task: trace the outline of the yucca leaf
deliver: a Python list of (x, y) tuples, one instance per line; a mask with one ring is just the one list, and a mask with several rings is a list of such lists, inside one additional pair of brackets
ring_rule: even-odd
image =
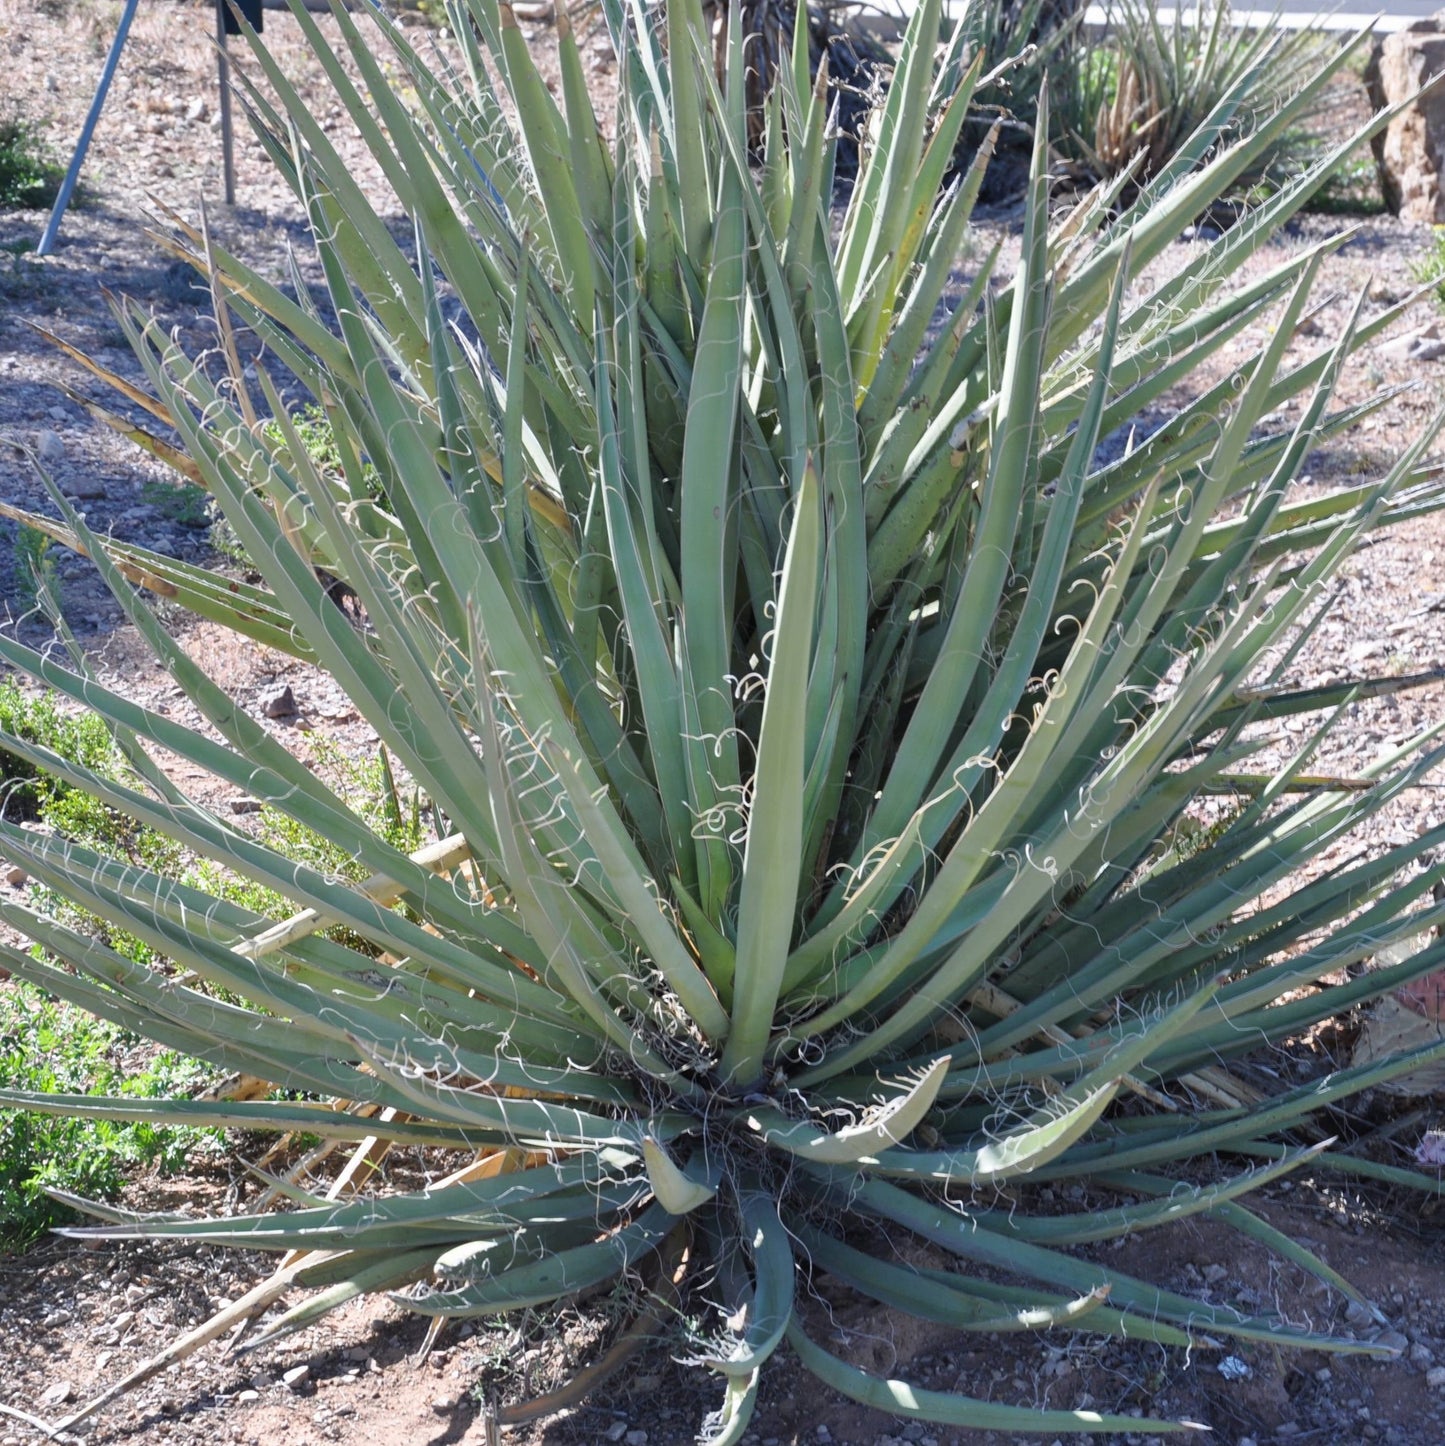
[[(804, 1365), (824, 1382), (864, 1405), (914, 1419), (988, 1430), (1030, 1430), (1092, 1432), (1133, 1430), (1141, 1424), (1141, 1418), (1107, 1416), (1092, 1411), (1044, 1410), (1031, 1407), (1009, 1406), (918, 1387), (900, 1379), (883, 1379), (850, 1366), (815, 1344), (796, 1321), (788, 1329), (788, 1341)], [(1194, 1423), (1161, 1421), (1152, 1418), (1143, 1423), (1153, 1432), (1200, 1431), (1207, 1429)]]
[(808, 467), (798, 496), (782, 574), (757, 750), (752, 817), (743, 861), (731, 1030), (719, 1066), (724, 1075), (746, 1084), (759, 1073), (782, 983), (799, 889), (803, 839), (804, 757), (804, 709), (814, 626), (817, 578), (822, 550), (822, 501), (816, 475)]

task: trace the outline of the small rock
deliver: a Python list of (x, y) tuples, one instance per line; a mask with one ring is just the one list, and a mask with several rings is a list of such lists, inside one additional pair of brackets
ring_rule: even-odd
[(282, 1377), (282, 1382), (288, 1389), (295, 1391), (299, 1390), (309, 1377), (309, 1365), (303, 1363), (286, 1371)]
[(432, 1411), (439, 1415), (450, 1414), (457, 1403), (449, 1396), (443, 1396), (434, 1400), (431, 1404)]
[(260, 1393), (253, 1389), (248, 1388), (237, 1393), (235, 1400), (239, 1403), (248, 1404), (260, 1400)]
[(1425, 1374), (1426, 1385), (1433, 1390), (1445, 1390), (1445, 1366), (1434, 1366)]
[(275, 719), (294, 716), (297, 711), (296, 700), (291, 686), (287, 684), (269, 689), (262, 693), (259, 701), (262, 713), (266, 718)]
[(83, 474), (68, 480), (62, 484), (62, 489), (68, 497), (84, 500), (105, 498), (106, 493), (106, 483), (103, 477), (93, 474)]
[(1398, 361), (1433, 361), (1445, 355), (1445, 338), (1441, 337), (1438, 324), (1433, 322), (1417, 331), (1394, 339), (1381, 345), (1378, 350), (1381, 356)]
[(1408, 1348), (1409, 1344), (1408, 1339), (1401, 1332), (1394, 1330), (1386, 1330), (1376, 1335), (1374, 1343), (1387, 1349), (1397, 1355), (1403, 1355)]
[(1373, 1312), (1364, 1303), (1357, 1301), (1351, 1301), (1346, 1308), (1345, 1313), (1346, 1322), (1354, 1326), (1365, 1326), (1375, 1323), (1376, 1318)]
[(52, 1406), (63, 1404), (71, 1400), (75, 1395), (73, 1383), (68, 1380), (60, 1380), (47, 1388), (40, 1397), (41, 1405)]
[(0, 875), (6, 884), (15, 888), (24, 887), (30, 877), (27, 872), (20, 864), (6, 864), (0, 865)]
[(60, 438), (53, 430), (46, 428), (39, 432), (36, 441), (36, 448), (40, 460), (48, 465), (54, 465), (65, 460), (66, 449)]
[(1253, 1375), (1252, 1368), (1243, 1360), (1236, 1356), (1230, 1355), (1221, 1360), (1217, 1367), (1219, 1374), (1229, 1381), (1247, 1380)]
[(1210, 1263), (1204, 1267), (1203, 1274), (1205, 1281), (1210, 1284), (1217, 1284), (1228, 1276), (1228, 1270), (1224, 1265), (1217, 1263)]
[(208, 107), (204, 98), (199, 96), (193, 98), (185, 109), (185, 120), (193, 122), (206, 119), (208, 114)]
[(625, 1421), (616, 1421), (609, 1426), (604, 1433), (604, 1439), (610, 1442), (620, 1442), (627, 1433), (629, 1427)]
[(639, 1429), (628, 1431), (623, 1438), (626, 1446), (647, 1446), (649, 1437), (646, 1430)]
[(71, 420), (71, 415), (65, 408), (58, 406), (48, 408), (48, 416), (53, 420), (64, 423)]
[(1416, 1368), (1427, 1370), (1434, 1365), (1434, 1354), (1429, 1347), (1421, 1343), (1416, 1343), (1409, 1349), (1409, 1360)]
[[(229, 800), (229, 807), (231, 812), (238, 815), (259, 813), (263, 807), (261, 802), (253, 797), (239, 796)], [(359, 1358), (364, 1358), (365, 1350)]]

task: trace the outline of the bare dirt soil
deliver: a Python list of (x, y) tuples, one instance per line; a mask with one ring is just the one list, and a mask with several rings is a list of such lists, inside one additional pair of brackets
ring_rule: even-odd
[[(1371, 1331), (1400, 1354), (1390, 1361), (1245, 1349), (1180, 1352), (1066, 1334), (1035, 1338), (955, 1335), (871, 1308), (823, 1281), (805, 1303), (811, 1330), (864, 1367), (980, 1398), (1208, 1421), (1220, 1442), (1436, 1445), (1445, 1438), (1445, 1232), (1434, 1200), (1354, 1184), (1320, 1170), (1263, 1191), (1258, 1210), (1365, 1290), (1383, 1314), (1382, 1325), (1214, 1220), (1202, 1219), (1121, 1242), (1132, 1272), (1220, 1301), (1280, 1307), (1297, 1321)], [(47, 329), (139, 384), (141, 377), (100, 289), (137, 297), (194, 352), (216, 344), (208, 298), (145, 232), (148, 193), (194, 217), (204, 197), (217, 239), (257, 266), (279, 272), (289, 247), (310, 267), (299, 210), (254, 143), (239, 133), (237, 206), (222, 208), (211, 12), (206, 6), (156, 0), (142, 7), (90, 157), (87, 201), (68, 215), (57, 254), (42, 261), (23, 252), (45, 222), (41, 213), (0, 213), (0, 499), (32, 508), (48, 506), (35, 454), (99, 529), (215, 565), (203, 514), (183, 504), (163, 470), (88, 418), (69, 392), (97, 395), (88, 379), (33, 328)], [(421, 1325), (386, 1302), (356, 1302), (276, 1348), (239, 1356), (218, 1341), (109, 1406), (84, 1432), (93, 1443), (171, 1442), (178, 1446), (486, 1442), (488, 1402), (526, 1399), (602, 1346), (618, 1322), (593, 1308), (443, 1334), (423, 1361)], [(270, 1268), (258, 1257), (152, 1245), (89, 1247), (62, 1240), (0, 1262), (0, 1446), (42, 1439), (25, 1416), (58, 1420), (252, 1287)], [(1302, 682), (1425, 669), (1445, 662), (1445, 523), (1426, 517), (1373, 542), (1349, 564), (1335, 609), (1296, 671)], [(101, 0), (0, 0), (0, 112), (41, 120), (60, 150), (76, 135), (119, 11)], [(1409, 384), (1344, 440), (1314, 455), (1302, 489), (1379, 477), (1442, 401), (1445, 364), (1428, 334), (1439, 313), (1424, 299), (1351, 367), (1341, 394), (1354, 401), (1384, 385)], [(718, 1391), (674, 1364), (681, 1331), (668, 1333), (608, 1385), (570, 1409), (500, 1435), (524, 1446), (619, 1441), (641, 1446), (687, 1443)], [(840, 1399), (784, 1359), (775, 1362), (749, 1438), (756, 1443), (999, 1443), (1016, 1438), (967, 1428), (908, 1426)], [(221, 630), (175, 620), (191, 648), (253, 711), (266, 688), (291, 683), (300, 712), (272, 725), (302, 746), (310, 729), (358, 752), (376, 741), (329, 682), (281, 658), (234, 644)], [(1366, 315), (1406, 294), (1433, 238), (1428, 230), (1370, 217), (1326, 263), (1305, 347), (1334, 339), (1362, 291)], [(145, 657), (86, 563), (60, 564), (66, 613), (100, 670), (188, 718), (189, 705)], [(1442, 690), (1353, 704), (1318, 767), (1349, 774), (1441, 715)], [(139, 1208), (214, 1208), (244, 1204), (257, 1189), (244, 1167), (262, 1147), (241, 1141), (228, 1161), (200, 1160), (182, 1178), (135, 1180), (127, 1202)], [(1443, 1124), (1440, 1098), (1362, 1099), (1326, 1122), (1327, 1129), (1374, 1136), (1377, 1159), (1407, 1164), (1423, 1131)], [(290, 16), (267, 12), (265, 40), (381, 198), (386, 189), (326, 91)], [(1354, 848), (1403, 841), (1442, 819), (1438, 790), (1411, 792)], [(1351, 1020), (1258, 1068), (1313, 1071), (1347, 1061), (1360, 1022)], [(34, 640), (47, 635), (22, 613), (27, 602), (11, 523), (0, 523), (0, 611)], [(1308, 216), (1291, 226), (1257, 261), (1263, 269), (1338, 229), (1340, 218)], [(610, 51), (598, 44), (589, 51), (596, 86), (612, 83)], [(1209, 237), (1190, 234), (1159, 265), (1174, 266)], [(983, 224), (1007, 239), (1013, 222), (1006, 207)], [(1143, 1431), (1114, 1441), (1158, 1441)]]

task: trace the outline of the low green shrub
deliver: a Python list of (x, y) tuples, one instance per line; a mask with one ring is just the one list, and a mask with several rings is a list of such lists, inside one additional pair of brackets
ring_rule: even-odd
[[(116, 752), (110, 732), (102, 721), (93, 715), (60, 709), (54, 695), (46, 691), (26, 692), (15, 681), (0, 679), (0, 733), (42, 747), (82, 766), (107, 773), (114, 772)], [(34, 821), (77, 791), (42, 767), (0, 744), (0, 813), (12, 820)], [(76, 807), (81, 808), (91, 803), (87, 795), (79, 792)]]
[(142, 484), (140, 499), (180, 526), (197, 528), (207, 526), (214, 520), (208, 496), (203, 488), (184, 482), (176, 483), (151, 479)]
[(48, 588), (56, 599), (61, 597), (59, 580), (56, 574), (50, 539), (37, 528), (22, 524), (18, 529), (12, 546), (13, 592), (19, 612), (26, 615), (36, 608), (43, 590)]
[[(167, 1173), (182, 1168), (197, 1147), (217, 1148), (220, 1132), (192, 1127), (37, 1115), (0, 1109), (0, 1249), (20, 1249), (48, 1229), (74, 1218), (74, 1212), (46, 1192), (58, 1190), (97, 1199), (113, 1199), (138, 1169), (155, 1168)], [(0, 985), (0, 1087), (45, 1093), (108, 1094), (124, 1099), (173, 1098), (194, 1092), (208, 1077), (204, 1066), (173, 1051), (157, 1050), (146, 1041), (14, 978)]]
[(1436, 298), (1445, 305), (1445, 226), (1438, 226), (1433, 229), (1433, 239), (1426, 253), (1412, 268), (1413, 277), (1422, 284), (1434, 283), (1436, 287)]
[(0, 209), (44, 209), (53, 205), (64, 177), (64, 168), (55, 161), (37, 126), (31, 121), (12, 117), (0, 120)]

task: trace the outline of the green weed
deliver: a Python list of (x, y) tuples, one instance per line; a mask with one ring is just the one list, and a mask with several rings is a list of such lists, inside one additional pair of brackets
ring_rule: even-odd
[(1445, 226), (1433, 227), (1433, 241), (1424, 258), (1411, 268), (1415, 280), (1422, 283), (1436, 283), (1436, 297), (1445, 305)]
[(29, 613), (36, 607), (43, 589), (47, 584), (58, 599), (59, 581), (55, 568), (50, 539), (37, 529), (22, 524), (17, 531), (13, 547), (14, 593), (21, 612)]
[[(43, 1116), (0, 1110), (0, 1247), (15, 1250), (72, 1215), (44, 1192), (54, 1187), (90, 1198), (113, 1198), (136, 1167), (178, 1170), (198, 1146), (214, 1147), (219, 1131)], [(0, 1087), (47, 1093), (96, 1093), (151, 1098), (189, 1094), (203, 1082), (208, 1067), (168, 1051), (155, 1052), (137, 1037), (47, 996), (43, 991), (16, 979), (0, 987)]]
[(1364, 146), (1340, 166), (1310, 202), (1308, 209), (1316, 213), (1338, 215), (1381, 215), (1387, 210), (1377, 165), (1369, 148)]
[(209, 497), (205, 489), (190, 483), (175, 484), (157, 480), (149, 480), (141, 485), (141, 500), (175, 523), (190, 528), (205, 527), (212, 522), (212, 514)]
[(0, 209), (46, 209), (53, 205), (64, 177), (64, 168), (55, 161), (33, 123), (19, 118), (0, 119)]
[[(312, 464), (323, 474), (341, 475), (345, 471), (342, 453), (332, 424), (324, 409), (313, 402), (291, 414), (290, 420), (295, 432)], [(366, 490), (376, 499), (382, 496), (379, 473), (372, 464), (362, 460), (361, 479)], [(284, 444), (284, 434), (279, 424), (271, 421), (264, 429), (267, 440), (275, 444)]]
[[(27, 743), (40, 745), (73, 762), (100, 772), (113, 772), (115, 764), (115, 748), (110, 733), (97, 717), (64, 713), (48, 693), (27, 694), (11, 681), (0, 682), (0, 730)], [(16, 754), (0, 746), (0, 788), (4, 788), (0, 814), (13, 820), (36, 820), (76, 790)], [(93, 802), (82, 794), (78, 797)]]
[[(412, 852), (421, 846), (423, 827), (420, 796), (414, 791), (404, 795), (397, 785), (385, 749), (370, 759), (353, 759), (330, 741), (317, 739), (312, 748), (314, 768), (352, 808), (367, 827), (404, 852)], [(366, 870), (350, 855), (276, 808), (263, 807), (257, 817), (256, 836), (260, 842), (289, 858), (333, 877), (357, 883), (366, 877)], [(186, 880), (252, 912), (281, 920), (296, 911), (293, 903), (282, 895), (208, 860), (197, 860), (187, 872)], [(331, 930), (328, 934), (355, 948), (369, 948), (358, 937), (345, 930)]]
[[(180, 1169), (191, 1150), (220, 1140), (218, 1131), (87, 1121), (0, 1111), (0, 1249), (20, 1248), (71, 1214), (44, 1192), (52, 1187), (90, 1198), (113, 1198), (136, 1168)], [(48, 1093), (90, 1093), (173, 1098), (190, 1094), (210, 1076), (208, 1066), (167, 1051), (156, 1052), (129, 1034), (14, 979), (0, 986), (0, 1087)], [(295, 911), (291, 901), (209, 861), (190, 859), (178, 845), (7, 750), (0, 750), (0, 786), (4, 817), (42, 822), (62, 838), (154, 871), (185, 877), (258, 914), (281, 918)], [(62, 711), (47, 693), (28, 694), (9, 681), (0, 682), (0, 729), (107, 777), (124, 776), (126, 763), (100, 719)], [(327, 741), (313, 745), (314, 763), (369, 826), (406, 851), (419, 847), (422, 831), (420, 799), (399, 790), (386, 754), (356, 761)], [(354, 859), (278, 810), (264, 808), (255, 831), (268, 846), (333, 875), (356, 880), (363, 872)], [(132, 961), (161, 967), (165, 963), (146, 942), (116, 929), (45, 889), (33, 901), (64, 925), (92, 935)]]

